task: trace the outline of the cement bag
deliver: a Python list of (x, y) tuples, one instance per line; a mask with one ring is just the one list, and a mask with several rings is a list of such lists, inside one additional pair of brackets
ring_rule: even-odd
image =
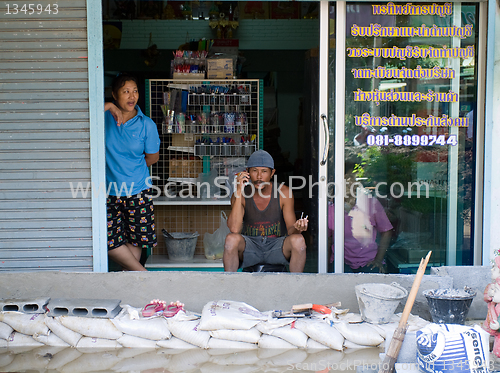
[(355, 344), (359, 345), (372, 346), (377, 346), (384, 341), (384, 338), (380, 335), (378, 331), (373, 328), (367, 323), (351, 324), (342, 322), (334, 324), (335, 328), (342, 334), (344, 338)]
[(80, 351), (84, 353), (92, 353), (98, 350), (104, 351), (113, 350), (123, 347), (115, 340), (108, 339), (91, 337), (82, 337), (78, 343), (77, 342), (76, 348)]
[(271, 334), (272, 330), (288, 325), (289, 325), (295, 321), (295, 319), (293, 318), (273, 318), (270, 316), (269, 320), (259, 322), (256, 326), (256, 330), (257, 328), (261, 333), (266, 334)]
[(204, 234), (203, 244), (204, 248), (204, 252), (207, 259), (221, 259), (223, 255), (226, 236), (230, 233), (230, 231), (227, 225), (227, 217), (225, 212), (221, 210), (221, 220), (219, 228), (212, 234), (208, 232)]
[(208, 303), (203, 307), (200, 325), (201, 330), (237, 329), (242, 329), (249, 330), (261, 321), (268, 319), (268, 316), (262, 313), (255, 308), (243, 302), (225, 301), (214, 301)]
[(210, 331), (211, 338), (216, 338), (225, 340), (245, 342), (252, 343), (257, 343), (261, 334), (256, 328), (252, 328), (248, 330), (228, 330), (226, 329)]
[(76, 332), (88, 337), (108, 339), (118, 339), (124, 334), (118, 330), (109, 319), (91, 318), (72, 316), (60, 316), (59, 319), (62, 325)]
[(270, 335), (278, 337), (300, 348), (306, 348), (307, 344), (308, 336), (303, 332), (295, 328), (294, 324), (274, 329), (270, 334)]
[(96, 352), (94, 353), (85, 353), (75, 360), (74, 360), (63, 366), (60, 370), (63, 373), (83, 373), (108, 370), (118, 363), (121, 359), (116, 356), (116, 352)]
[(26, 314), (19, 312), (7, 311), (9, 312), (0, 312), (0, 321), (4, 322), (10, 326), (15, 330), (20, 333), (28, 335), (32, 335), (36, 334), (43, 335), (48, 335), (49, 331), (44, 321), (46, 314)]
[(46, 369), (53, 370), (58, 370), (65, 365), (80, 357), (83, 353), (73, 348), (67, 348), (54, 355), (48, 364)]
[(48, 346), (67, 347), (71, 345), (66, 342), (53, 333), (49, 333), (49, 335), (40, 335), (36, 334), (32, 336), (35, 340)]
[(193, 349), (198, 348), (198, 347), (194, 345), (176, 337), (171, 337), (170, 339), (157, 341), (157, 346), (162, 348), (173, 349), (182, 350)]
[(294, 323), (296, 328), (302, 331), (310, 337), (318, 342), (327, 346), (333, 349), (341, 351), (343, 348), (344, 337), (342, 335), (333, 325), (321, 320), (311, 319), (303, 320), (298, 320)]
[(247, 350), (256, 349), (258, 344), (230, 340), (222, 339), (211, 337), (208, 343), (208, 349), (216, 349)]
[(142, 338), (126, 334), (123, 335), (123, 336), (116, 340), (122, 346), (128, 348), (145, 348), (154, 349), (157, 347), (156, 343), (157, 341), (149, 339)]
[(268, 349), (283, 349), (281, 350), (290, 349), (297, 349), (297, 346), (294, 345), (278, 337), (276, 337), (269, 335), (263, 334), (259, 340), (258, 344), (259, 348)]
[(14, 329), (7, 324), (2, 322), (0, 322), (0, 339), (2, 339), (6, 340), (10, 335)]
[(176, 337), (184, 341), (205, 349), (208, 347), (208, 342), (210, 338), (210, 333), (206, 331), (200, 329), (200, 320), (194, 320), (192, 321), (179, 321), (169, 322), (169, 327), (172, 334)]
[(63, 326), (57, 318), (50, 317), (46, 317), (45, 323), (51, 331), (61, 339), (73, 347), (75, 347), (80, 339), (83, 338), (81, 334), (74, 331)]
[(307, 342), (306, 349), (315, 351), (314, 350), (318, 351), (319, 350), (330, 349), (329, 347), (318, 342), (313, 339), (309, 338), (308, 338)]
[(125, 334), (155, 341), (171, 338), (171, 334), (169, 329), (167, 320), (163, 317), (152, 318), (136, 320), (130, 319), (127, 314), (122, 317), (116, 317), (110, 320), (118, 330)]
[(420, 371), (429, 373), (440, 372), (446, 373), (457, 372), (487, 372), (489, 364), (489, 334), (479, 326), (469, 327), (461, 325), (449, 324), (431, 324), (416, 332), (417, 344), (417, 361)]

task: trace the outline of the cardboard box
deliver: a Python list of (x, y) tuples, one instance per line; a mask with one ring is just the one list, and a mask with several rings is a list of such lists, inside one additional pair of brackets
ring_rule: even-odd
[(233, 75), (232, 71), (218, 70), (207, 71), (207, 79), (233, 79)]
[(210, 58), (212, 59), (207, 59), (207, 69), (209, 73), (212, 71), (230, 71), (232, 75), (233, 69), (233, 59), (229, 58)]
[(174, 73), (173, 75), (173, 79), (191, 80), (195, 79), (203, 79), (205, 78), (205, 74), (203, 73)]
[(203, 173), (203, 165), (202, 160), (187, 160), (183, 159), (179, 160), (177, 159), (169, 160), (169, 177), (178, 178), (197, 178), (199, 173)]

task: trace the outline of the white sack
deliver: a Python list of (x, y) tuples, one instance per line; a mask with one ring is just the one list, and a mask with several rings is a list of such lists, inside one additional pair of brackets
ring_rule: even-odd
[(10, 349), (14, 347), (22, 347), (20, 348), (29, 347), (36, 347), (43, 346), (43, 343), (38, 342), (30, 335), (23, 334), (18, 332), (12, 332), (8, 339), (7, 338), (8, 348)]
[(109, 339), (118, 339), (124, 334), (118, 330), (109, 319), (79, 317), (75, 316), (60, 316), (59, 319), (62, 325), (72, 330), (85, 336), (90, 337)]
[(49, 330), (48, 329), (44, 322), (45, 314), (27, 314), (19, 312), (7, 311), (9, 312), (0, 312), (0, 321), (4, 322), (10, 326), (15, 330), (20, 333), (28, 335), (32, 335), (36, 334), (43, 335), (48, 335)]
[(128, 348), (143, 348), (154, 349), (158, 346), (156, 345), (157, 341), (156, 341), (149, 339), (142, 338), (130, 335), (125, 334), (116, 341), (122, 346)]
[(193, 350), (188, 350), (176, 355), (172, 355), (168, 364), (167, 369), (172, 372), (178, 372), (189, 371), (193, 370), (197, 368), (203, 364), (209, 361), (210, 357), (206, 350), (196, 349), (191, 349)]
[(199, 320), (194, 320), (192, 321), (187, 321), (169, 322), (169, 327), (172, 334), (176, 337), (194, 345), (204, 349), (208, 347), (208, 342), (210, 338), (210, 333), (207, 331), (201, 330), (199, 326), (200, 322)]
[(208, 344), (208, 349), (225, 349), (246, 350), (257, 349), (257, 344), (245, 342), (229, 340), (215, 338), (211, 337)]
[(376, 346), (383, 342), (384, 338), (373, 328), (367, 323), (353, 324), (349, 324), (342, 322), (334, 324), (334, 325), (337, 330), (342, 334), (344, 338), (358, 345)]
[(14, 329), (6, 323), (0, 322), (0, 339), (2, 339), (6, 340), (10, 335)]
[(297, 349), (295, 350), (290, 350), (283, 353), (279, 355), (272, 357), (269, 362), (271, 366), (287, 366), (287, 371), (294, 364), (302, 363), (306, 359), (308, 355), (304, 350)]
[(313, 319), (301, 319), (296, 321), (295, 326), (298, 329), (302, 331), (310, 337), (318, 342), (327, 346), (333, 349), (341, 351), (343, 348), (344, 337), (337, 330), (334, 326), (327, 323), (325, 321)]
[(67, 348), (54, 355), (48, 364), (46, 369), (53, 370), (58, 370), (65, 365), (75, 360), (80, 357), (83, 353), (73, 348)]
[(92, 353), (98, 350), (103, 351), (114, 350), (122, 347), (116, 340), (112, 340), (108, 339), (91, 337), (82, 337), (78, 343), (77, 342), (76, 348), (80, 351), (84, 353)]
[(48, 346), (69, 347), (70, 345), (60, 338), (54, 333), (49, 333), (49, 335), (40, 335), (36, 334), (32, 336), (35, 340)]
[(237, 329), (242, 329), (249, 330), (261, 321), (268, 319), (268, 316), (262, 313), (255, 308), (243, 302), (225, 301), (221, 300), (207, 303), (203, 308), (200, 326), (201, 330)]
[(119, 372), (142, 372), (158, 370), (162, 371), (168, 365), (169, 361), (169, 357), (166, 355), (158, 354), (154, 351), (149, 350), (151, 352), (141, 354), (137, 356), (119, 361), (113, 368), (114, 371)]
[(118, 330), (125, 334), (156, 341), (170, 338), (171, 334), (169, 329), (167, 320), (163, 317), (158, 317), (135, 320), (130, 318), (128, 314), (123, 315), (110, 320)]
[(174, 336), (174, 337), (169, 338), (171, 339), (157, 341), (157, 346), (162, 348), (173, 349), (183, 350), (192, 349), (198, 348), (198, 347)]
[[(7, 349), (8, 345), (8, 344), (7, 340), (3, 339), (0, 339), (0, 349)], [(2, 352), (3, 351), (0, 351), (0, 355)]]
[(342, 361), (344, 357), (344, 352), (327, 348), (327, 349), (312, 353), (313, 352), (309, 352), (308, 357), (301, 363), (305, 366), (311, 367), (312, 366), (316, 367), (316, 370), (320, 371), (324, 371), (328, 367), (333, 367), (328, 371), (333, 372), (338, 369), (338, 363)]
[(67, 328), (61, 324), (58, 318), (46, 317), (45, 323), (54, 334), (67, 343), (73, 347), (75, 347), (80, 339), (83, 338), (81, 334)]
[(296, 318), (269, 318), (268, 320), (259, 322), (256, 326), (256, 327), (261, 333), (266, 334), (271, 334), (272, 330), (281, 327), (291, 324), (292, 322), (296, 320)]
[(0, 367), (3, 367), (9, 365), (14, 359), (15, 355), (11, 354), (0, 354)]
[(303, 332), (292, 326), (293, 324), (274, 329), (270, 334), (270, 335), (278, 337), (300, 348), (306, 348), (307, 344), (308, 336)]
[(151, 349), (147, 348), (123, 348), (119, 350), (118, 349), (117, 356), (122, 359), (126, 359), (134, 357), (143, 354), (151, 352)]
[(74, 360), (63, 366), (60, 370), (63, 373), (83, 373), (101, 371), (108, 370), (118, 363), (121, 359), (116, 356), (116, 352), (97, 352), (93, 353), (85, 353), (75, 360)]
[(351, 340), (345, 339), (344, 340), (344, 344), (343, 346), (348, 349), (358, 349), (369, 348), (373, 346), (364, 345), (360, 345), (350, 341)]
[(272, 335), (263, 334), (259, 340), (258, 344), (259, 348), (268, 349), (297, 349), (297, 346), (294, 345), (278, 337), (270, 336)]
[(229, 330), (225, 329), (210, 331), (211, 337), (221, 339), (244, 342), (253, 343), (257, 343), (260, 337), (261, 333), (256, 328), (252, 328), (248, 330)]
[(319, 350), (330, 349), (329, 347), (318, 342), (311, 338), (308, 338), (306, 348), (309, 350)]

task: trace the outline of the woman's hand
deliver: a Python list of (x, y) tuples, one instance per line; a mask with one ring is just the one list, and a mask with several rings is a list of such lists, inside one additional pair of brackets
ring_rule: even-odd
[(381, 273), (387, 273), (385, 266), (382, 261), (383, 260), (379, 260), (376, 258), (366, 265), (373, 269), (374, 268), (378, 268), (380, 274)]
[(110, 102), (106, 102), (108, 103), (105, 103), (105, 111), (110, 111), (110, 112), (116, 121), (118, 126), (121, 126), (119, 125), (123, 124), (123, 115), (120, 109), (114, 104)]

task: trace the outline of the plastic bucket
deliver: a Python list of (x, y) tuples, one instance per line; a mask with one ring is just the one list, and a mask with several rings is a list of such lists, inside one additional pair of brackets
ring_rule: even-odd
[(174, 232), (170, 234), (173, 236), (173, 239), (164, 234), (164, 238), (169, 260), (174, 261), (187, 261), (193, 258), (199, 234), (197, 232), (191, 233)]
[(367, 283), (365, 284), (360, 284), (355, 286), (355, 290), (358, 302), (360, 313), (363, 320), (375, 324), (382, 324), (390, 322), (391, 318), (399, 304), (400, 300), (404, 299), (408, 294), (407, 290), (396, 283), (387, 284), (377, 283)]
[(447, 288), (443, 289), (433, 289), (424, 291), (423, 294), (426, 298), (429, 306), (431, 316), (434, 323), (443, 324), (457, 324), (464, 325), (471, 304), (473, 299), (476, 295), (476, 292), (470, 288), (466, 287), (462, 289)]

